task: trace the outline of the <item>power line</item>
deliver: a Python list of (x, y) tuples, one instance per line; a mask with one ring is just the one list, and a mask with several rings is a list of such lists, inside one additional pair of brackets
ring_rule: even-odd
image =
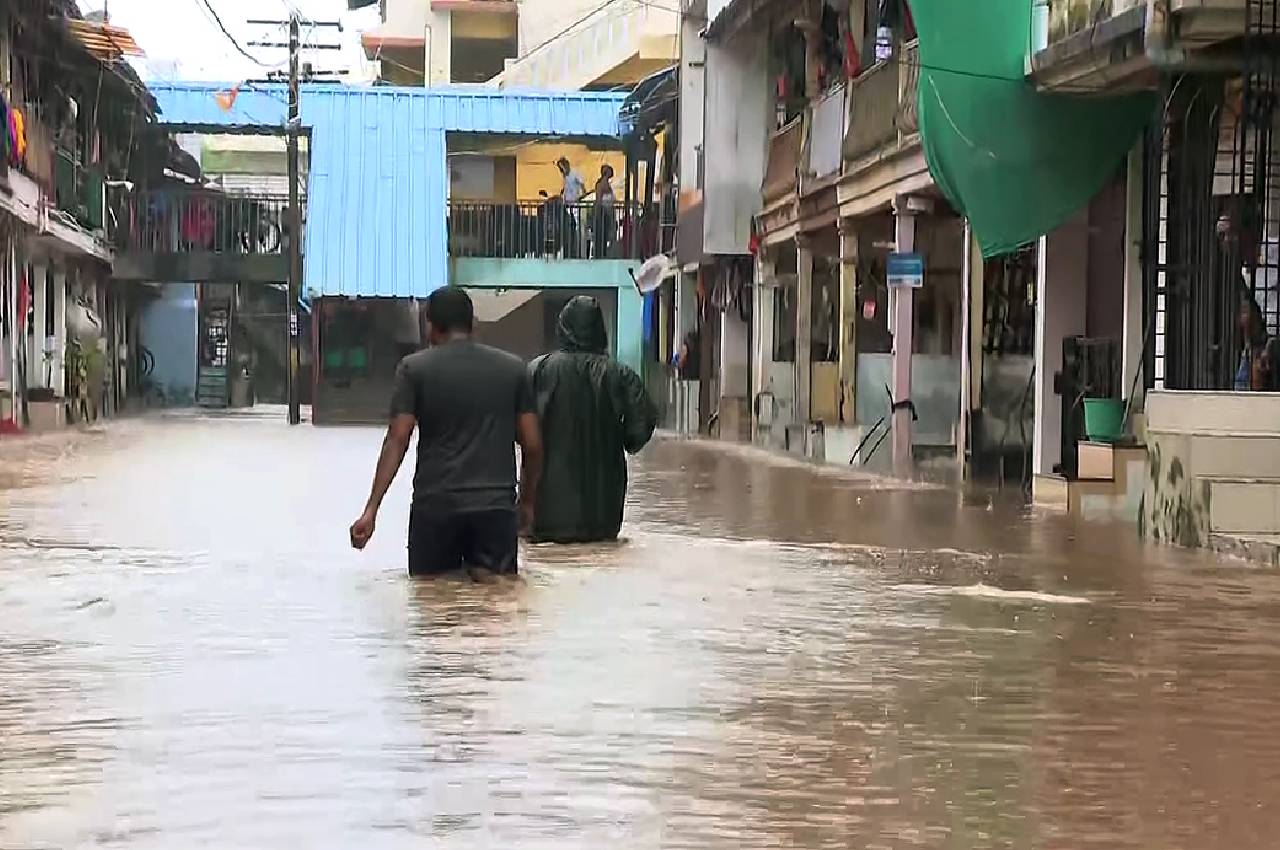
[(212, 16), (213, 21), (239, 54), (262, 67), (277, 67), (261, 60), (248, 52), (229, 31), (216, 11), (208, 0), (197, 0)]

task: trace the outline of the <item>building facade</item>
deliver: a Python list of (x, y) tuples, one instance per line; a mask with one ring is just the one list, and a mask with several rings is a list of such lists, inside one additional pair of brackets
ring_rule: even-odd
[[(1150, 120), (1127, 162), (1124, 210), (1125, 251), (1105, 258), (1097, 274), (1125, 282), (1122, 308), (1133, 331), (1124, 337), (1121, 356), (1124, 398), (1139, 412), (1147, 473), (1140, 481), (1140, 527), (1152, 539), (1228, 550), (1277, 562), (1276, 547), (1267, 543), (1280, 531), (1275, 505), (1280, 486), (1280, 367), (1274, 340), (1280, 332), (1280, 256), (1280, 165), (1275, 134), (1277, 85), (1280, 81), (1280, 29), (1274, 0), (1240, 0), (1211, 4), (1156, 0), (1113, 3), (1099, 20), (1083, 14), (1079, 4), (1068, 3), (1047, 21), (1029, 63), (1031, 78), (1041, 90), (1105, 97), (1136, 91), (1151, 95)], [(1058, 297), (1066, 309), (1066, 332), (1075, 334), (1093, 313), (1096, 290), (1082, 300), (1076, 290)]]
[[(681, 45), (679, 272), (693, 292), (675, 295), (701, 336), (702, 429), (826, 462), (910, 475), (930, 466), (1004, 481), (1075, 512), (1133, 520), (1153, 538), (1203, 543), (1227, 533), (1275, 534), (1274, 428), (1271, 363), (1277, 331), (1274, 118), (1277, 42), (1271, 1), (1113, 3), (1097, 14), (1082, 4), (1016, 4), (1012, 11), (917, 2), (714, 0), (685, 3)], [(1090, 441), (1107, 409), (1123, 426), (1105, 442)], [(1206, 409), (1216, 405), (1246, 422), (1233, 432)], [(1195, 400), (1205, 409), (1203, 423), (1189, 413)]]
[[(587, 292), (599, 297), (612, 319), (611, 347), (618, 358), (638, 368), (641, 358), (642, 302), (628, 271), (636, 265), (639, 210), (620, 194), (610, 208), (585, 198), (572, 203), (550, 196), (520, 203), (458, 197), (450, 175), (453, 158), (478, 149), (529, 145), (551, 138), (571, 140), (593, 151), (618, 151), (622, 146), (619, 115), (622, 93), (516, 93), (487, 88), (445, 89), (309, 85), (302, 88), (301, 111), (309, 152), (302, 291), (311, 306), (311, 342), (315, 357), (313, 413), (316, 422), (383, 421), (397, 361), (422, 344), (418, 304), (435, 289), (452, 283), (470, 289), (477, 305), (481, 337), (529, 358), (552, 347), (557, 309), (572, 295)], [(153, 87), (168, 127), (212, 131), (281, 119), (284, 103), (272, 89), (243, 93), (229, 111), (217, 105), (218, 86), (202, 84), (158, 84)]]
[(0, 422), (6, 430), (43, 430), (121, 410), (136, 383), (137, 367), (130, 353), (136, 334), (137, 291), (112, 280), (113, 240), (120, 224), (120, 200), (138, 183), (169, 162), (168, 140), (146, 132), (154, 118), (155, 102), (122, 57), (138, 50), (126, 32), (99, 21), (83, 21), (75, 3), (62, 0), (20, 0), (0, 8), (0, 89), (3, 93), (3, 160), (0, 164)]

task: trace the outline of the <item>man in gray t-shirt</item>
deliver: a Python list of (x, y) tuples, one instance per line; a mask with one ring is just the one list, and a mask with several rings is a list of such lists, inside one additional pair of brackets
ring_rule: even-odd
[[(444, 288), (433, 293), (427, 301), (429, 348), (408, 356), (398, 366), (390, 412), (391, 420), (379, 460), (369, 501), (351, 530), (351, 545), (362, 550), (372, 536), (381, 502), (402, 462), (415, 427), (419, 434), (409, 535), (409, 568), (411, 575), (434, 575), (476, 566), (499, 574), (516, 572), (518, 526), (532, 521), (541, 463), (541, 441), (532, 392), (524, 363), (517, 357), (473, 341), (474, 310), (469, 296), (459, 288)], [(521, 476), (517, 484), (514, 444), (521, 445)]]

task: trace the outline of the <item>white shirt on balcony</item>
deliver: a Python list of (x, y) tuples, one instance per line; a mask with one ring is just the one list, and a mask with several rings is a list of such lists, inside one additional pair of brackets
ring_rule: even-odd
[(586, 193), (586, 188), (584, 180), (580, 173), (576, 170), (571, 170), (564, 177), (564, 183), (562, 191), (562, 195), (566, 204), (575, 204), (581, 201)]

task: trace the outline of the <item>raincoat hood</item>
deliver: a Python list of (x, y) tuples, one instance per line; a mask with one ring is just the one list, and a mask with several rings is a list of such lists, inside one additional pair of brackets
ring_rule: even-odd
[(608, 339), (603, 312), (597, 300), (590, 296), (577, 296), (570, 300), (559, 315), (556, 332), (558, 346), (562, 351), (573, 353), (605, 354), (608, 347)]

